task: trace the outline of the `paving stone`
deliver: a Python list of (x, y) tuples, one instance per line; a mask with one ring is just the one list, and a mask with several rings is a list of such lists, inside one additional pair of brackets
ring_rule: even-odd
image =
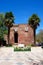
[[(43, 65), (43, 49), (39, 48), (41, 47), (37, 47), (35, 48), (36, 47), (32, 48), (32, 51), (30, 52), (26, 51), (28, 52), (16, 52), (12, 51), (15, 49), (13, 48), (11, 48), (7, 47), (9, 48), (3, 47), (1, 48), (0, 49), (0, 65)], [(40, 51), (39, 52), (39, 50), (40, 50)]]

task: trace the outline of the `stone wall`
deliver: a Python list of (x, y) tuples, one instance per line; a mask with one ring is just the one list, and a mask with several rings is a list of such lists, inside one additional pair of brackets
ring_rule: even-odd
[(14, 33), (17, 32), (18, 36), (18, 43), (17, 44), (22, 44), (29, 45), (31, 42), (33, 45), (34, 41), (33, 31), (32, 28), (27, 24), (19, 24), (17, 25), (13, 25), (13, 26), (10, 30), (10, 43), (12, 44), (16, 44), (14, 39)]

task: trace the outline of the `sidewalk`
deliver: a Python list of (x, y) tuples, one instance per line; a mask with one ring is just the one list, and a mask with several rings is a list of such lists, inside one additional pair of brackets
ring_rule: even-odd
[[(43, 48), (42, 50), (39, 46), (39, 49), (38, 47), (34, 48), (36, 47), (32, 48), (32, 51), (27, 52), (29, 51), (25, 52), (26, 51), (22, 52), (16, 52), (12, 51), (14, 50), (11, 46), (10, 48), (8, 47), (9, 48), (3, 47), (1, 48), (0, 49), (0, 65), (37, 65), (38, 64), (39, 65), (43, 65)], [(36, 62), (37, 64), (35, 64)]]

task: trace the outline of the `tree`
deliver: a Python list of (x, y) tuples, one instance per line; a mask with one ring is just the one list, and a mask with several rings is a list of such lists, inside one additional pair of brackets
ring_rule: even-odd
[(14, 17), (12, 12), (6, 12), (5, 17), (5, 21), (4, 22), (6, 26), (8, 29), (8, 45), (9, 45), (10, 33), (10, 29), (13, 25), (14, 21)]
[(0, 39), (4, 39), (4, 33), (5, 35), (7, 30), (5, 25), (4, 24), (4, 14), (1, 13), (0, 16)]
[(36, 37), (35, 39), (36, 35), (36, 30), (39, 25), (40, 21), (40, 18), (35, 14), (34, 14), (29, 18), (28, 23), (32, 28), (34, 33), (34, 44), (36, 44)]
[(39, 30), (41, 31), (36, 35), (36, 41), (40, 42), (38, 43), (43, 43), (43, 30)]

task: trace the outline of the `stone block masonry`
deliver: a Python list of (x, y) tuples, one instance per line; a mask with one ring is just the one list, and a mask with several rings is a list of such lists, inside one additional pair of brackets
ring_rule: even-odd
[(35, 43), (34, 42), (33, 29), (27, 24), (14, 24), (12, 28), (10, 30), (10, 43), (13, 44), (22, 44), (27, 45)]

